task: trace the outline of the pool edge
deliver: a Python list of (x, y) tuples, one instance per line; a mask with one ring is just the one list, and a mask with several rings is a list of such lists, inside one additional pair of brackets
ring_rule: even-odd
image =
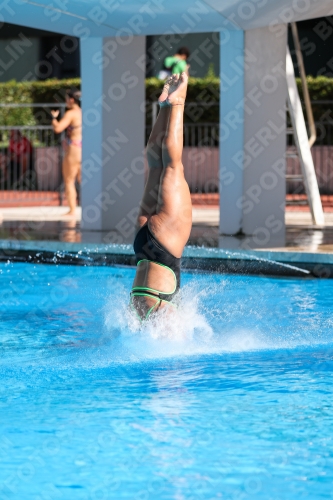
[[(264, 250), (246, 250), (236, 251), (215, 248), (193, 247), (189, 246), (185, 248), (182, 260), (182, 268), (189, 270), (199, 270), (223, 273), (253, 274), (333, 278), (333, 254), (296, 252)], [(0, 240), (0, 262), (27, 262), (57, 264), (88, 265), (135, 265), (133, 250), (131, 245), (80, 243), (72, 243), (53, 241)]]

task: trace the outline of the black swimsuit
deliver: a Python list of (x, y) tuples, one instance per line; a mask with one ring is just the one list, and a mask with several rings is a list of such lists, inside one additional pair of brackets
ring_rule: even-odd
[[(147, 260), (169, 268), (174, 273), (176, 280), (175, 290), (172, 294), (167, 294), (159, 292), (157, 296), (162, 300), (167, 301), (171, 301), (174, 296), (179, 289), (180, 285), (180, 267), (181, 259), (174, 256), (161, 245), (152, 234), (147, 223), (138, 231), (133, 244), (137, 264), (143, 260)], [(140, 288), (144, 294), (152, 296), (156, 298), (156, 295), (152, 294), (144, 287)], [(139, 292), (138, 286), (135, 291)]]

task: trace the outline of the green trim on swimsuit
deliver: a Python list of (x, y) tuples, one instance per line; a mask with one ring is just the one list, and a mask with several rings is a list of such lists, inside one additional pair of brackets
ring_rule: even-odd
[(173, 270), (169, 267), (163, 264), (146, 259), (142, 259), (137, 263), (137, 267), (141, 262), (152, 262), (171, 271), (175, 280), (175, 284), (174, 289), (170, 292), (165, 292), (147, 287), (132, 287), (132, 292), (136, 290), (152, 291), (153, 292), (165, 295), (169, 295), (174, 294), (177, 288), (177, 278)]
[(156, 298), (156, 303), (149, 309), (144, 318), (141, 318), (137, 310), (134, 306), (131, 299), (130, 305), (137, 315), (138, 319), (142, 322), (148, 319), (149, 315), (153, 312), (153, 310), (163, 302), (172, 305), (173, 307), (177, 307), (173, 303), (169, 301), (156, 296), (149, 292), (153, 292), (164, 295), (171, 295), (176, 292), (177, 286), (177, 278), (173, 270), (169, 267), (165, 265), (158, 262), (152, 261), (148, 259), (141, 259), (137, 264), (138, 267), (141, 262), (152, 262), (156, 264), (169, 270), (173, 275), (175, 282), (174, 288), (172, 292), (165, 292), (157, 290), (147, 287), (132, 287), (131, 293), (131, 297), (136, 296), (141, 296), (153, 298)]
[(134, 292), (130, 294), (132, 295), (130, 296), (143, 296), (152, 298), (156, 298), (158, 301), (167, 303), (175, 307), (177, 306), (171, 302), (165, 299), (162, 299), (156, 296), (142, 292)]
[[(163, 302), (167, 303), (173, 306), (173, 307), (177, 307), (175, 305), (168, 301), (156, 297), (156, 302), (147, 312), (144, 318), (143, 317), (142, 319), (137, 310), (132, 303), (132, 300), (130, 303), (132, 310), (134, 310), (139, 320), (142, 322), (148, 319), (149, 315), (153, 312), (153, 310)], [(132, 298), (134, 296), (145, 296), (153, 298), (151, 295), (148, 295), (144, 293), (135, 292), (137, 293), (132, 294)]]
[(158, 296), (154, 297), (143, 292), (133, 292), (135, 293), (131, 293), (131, 297), (136, 296), (143, 296), (152, 298), (156, 298), (156, 303), (149, 309), (144, 318), (143, 317), (142, 319), (137, 310), (132, 303), (132, 301), (130, 301), (130, 305), (137, 315), (138, 318), (141, 322), (147, 320), (149, 316), (153, 311), (158, 304), (158, 306), (163, 302), (164, 302), (174, 307), (176, 307), (176, 305), (167, 300), (161, 299)]
[[(132, 310), (136, 313), (137, 317), (138, 318), (140, 322), (147, 320), (149, 315), (155, 307), (156, 307), (157, 303), (161, 301), (162, 300), (156, 297), (157, 298), (157, 302), (149, 309), (144, 318), (143, 317), (142, 319), (137, 310), (132, 303), (132, 301), (130, 301), (130, 305)], [(143, 293), (142, 295), (144, 295)]]

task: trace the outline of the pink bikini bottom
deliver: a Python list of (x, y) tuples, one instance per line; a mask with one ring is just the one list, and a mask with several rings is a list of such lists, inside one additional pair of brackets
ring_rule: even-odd
[(82, 142), (81, 140), (77, 140), (67, 139), (68, 146), (69, 145), (74, 145), (78, 147), (82, 147)]

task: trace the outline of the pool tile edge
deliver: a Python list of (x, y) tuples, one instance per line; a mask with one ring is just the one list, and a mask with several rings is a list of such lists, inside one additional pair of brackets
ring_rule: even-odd
[[(327, 277), (333, 277), (333, 254), (296, 252), (264, 250), (249, 250), (233, 251), (225, 249), (197, 247), (185, 247), (182, 261), (184, 269), (196, 269), (223, 272), (246, 272), (252, 274), (296, 274), (299, 267), (299, 274), (309, 274), (305, 271), (310, 272), (316, 276)], [(80, 243), (75, 243), (44, 241), (0, 240), (0, 260), (3, 261), (26, 260), (32, 259), (36, 262), (36, 255), (47, 255), (51, 258), (42, 261), (47, 262), (87, 265), (119, 264), (134, 265), (132, 245)], [(285, 269), (277, 269), (285, 265)]]

